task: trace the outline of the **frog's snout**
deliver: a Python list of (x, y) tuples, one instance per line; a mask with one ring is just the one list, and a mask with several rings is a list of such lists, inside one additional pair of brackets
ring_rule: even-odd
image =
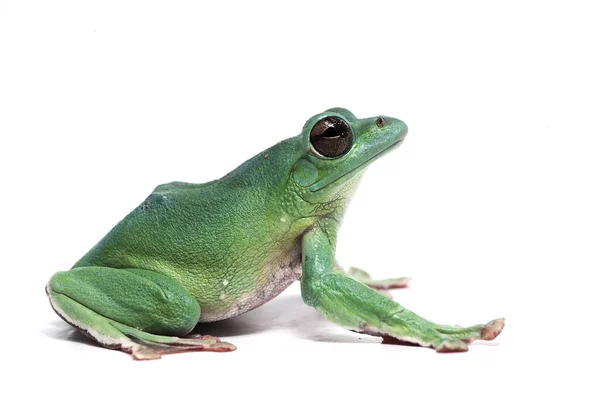
[(401, 120), (397, 119), (395, 119), (395, 122), (397, 126), (394, 128), (398, 131), (398, 135), (402, 138), (400, 139), (404, 139), (408, 132), (408, 128), (406, 124)]
[(379, 116), (381, 117), (376, 118), (375, 123), (377, 127), (386, 130), (385, 134), (391, 136), (393, 142), (401, 142), (405, 137), (408, 131), (407, 125), (401, 120), (394, 118), (383, 116)]

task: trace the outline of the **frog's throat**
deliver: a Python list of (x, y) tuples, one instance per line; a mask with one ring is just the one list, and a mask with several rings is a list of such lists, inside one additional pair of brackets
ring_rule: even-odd
[(326, 187), (331, 184), (335, 183), (349, 175), (357, 173), (363, 170), (375, 160), (395, 149), (403, 142), (404, 138), (400, 139), (376, 154), (345, 173), (338, 176), (332, 175), (326, 177), (309, 186), (308, 188), (311, 192), (315, 192), (320, 190)]

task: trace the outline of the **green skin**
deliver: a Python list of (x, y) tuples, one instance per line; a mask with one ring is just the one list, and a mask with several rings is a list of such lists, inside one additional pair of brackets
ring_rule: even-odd
[[(68, 271), (56, 273), (47, 284), (46, 290), (52, 306), (60, 317), (106, 347), (127, 351), (136, 359), (155, 359), (166, 353), (194, 350), (231, 351), (235, 346), (210, 336), (186, 335), (199, 323), (226, 319), (244, 313), (272, 299), (299, 278), (304, 303), (316, 308), (329, 320), (354, 331), (433, 348), (440, 352), (466, 351), (468, 343), (476, 339), (491, 340), (499, 334), (504, 324), (503, 319), (466, 328), (435, 324), (420, 317), (390, 299), (383, 290), (406, 286), (407, 279), (372, 280), (365, 271), (353, 269), (348, 273), (339, 268), (335, 259), (337, 232), (349, 201), (366, 167), (373, 161), (401, 144), (408, 130), (404, 122), (389, 117), (358, 119), (346, 109), (334, 108), (307, 120), (301, 134), (281, 142), (250, 159), (224, 177), (204, 184), (170, 183), (159, 186)], [(320, 155), (310, 143), (310, 132), (317, 121), (326, 116), (336, 116), (345, 120), (353, 133), (349, 152), (331, 159)]]

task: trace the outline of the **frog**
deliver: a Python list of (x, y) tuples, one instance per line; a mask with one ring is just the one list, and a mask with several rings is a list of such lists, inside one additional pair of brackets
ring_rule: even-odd
[(383, 341), (432, 348), (438, 352), (465, 352), (473, 340), (493, 340), (504, 328), (504, 318), (466, 327), (433, 323), (392, 300), (387, 289), (406, 287), (408, 279), (403, 277), (377, 280), (361, 269), (343, 269), (336, 259), (337, 238), (346, 209), (368, 166), (403, 143), (408, 131), (407, 124), (387, 115), (359, 119), (345, 108), (331, 108), (308, 119), (300, 133), (257, 154), (221, 178), (203, 184), (175, 182), (160, 185), (68, 270), (55, 273), (44, 287), (52, 308), (63, 320), (104, 347), (130, 353), (135, 360), (159, 359), (164, 354), (194, 351), (231, 352), (237, 347), (217, 337), (193, 333), (207, 323), (233, 318), (265, 304), (299, 279), (302, 301), (319, 311), (326, 319), (351, 331), (381, 337)]

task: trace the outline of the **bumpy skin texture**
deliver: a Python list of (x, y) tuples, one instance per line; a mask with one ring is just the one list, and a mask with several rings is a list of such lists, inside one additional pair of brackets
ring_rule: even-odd
[[(53, 307), (61, 317), (105, 346), (131, 352), (136, 359), (157, 359), (161, 354), (189, 350), (227, 351), (236, 348), (213, 337), (193, 337), (182, 339), (197, 323), (226, 319), (243, 313), (270, 300), (302, 276), (302, 299), (333, 321), (355, 331), (433, 347), (440, 351), (461, 351), (472, 339), (493, 339), (502, 329), (503, 321), (466, 328), (440, 326), (420, 318), (375, 290), (405, 286), (406, 279), (372, 280), (366, 272), (354, 270), (350, 276), (339, 268), (335, 260), (336, 237), (345, 209), (365, 169), (371, 162), (400, 145), (408, 130), (402, 121), (386, 117), (358, 119), (346, 109), (336, 108), (314, 116), (305, 125), (301, 134), (281, 142), (250, 159), (223, 178), (204, 184), (174, 182), (159, 186), (68, 271), (54, 274), (46, 289)], [(337, 156), (322, 156), (313, 145), (312, 129), (323, 135), (319, 146), (346, 143), (346, 150)], [(323, 121), (337, 119), (336, 126), (349, 130), (339, 133)]]
[[(298, 245), (298, 238), (315, 218), (300, 218), (293, 202), (299, 194), (289, 174), (295, 155), (300, 151), (298, 140), (287, 140), (249, 160), (233, 172), (221, 179), (205, 184), (172, 183), (161, 185), (76, 264), (75, 267), (100, 266), (119, 268), (136, 268), (150, 270), (169, 276), (182, 284), (198, 302), (202, 310), (200, 321), (214, 321), (233, 316), (261, 304), (248, 299), (255, 296), (261, 297), (261, 290), (268, 291), (274, 275), (283, 274), (293, 281), (299, 277), (300, 255), (295, 249)], [(286, 287), (274, 287), (278, 293)]]

